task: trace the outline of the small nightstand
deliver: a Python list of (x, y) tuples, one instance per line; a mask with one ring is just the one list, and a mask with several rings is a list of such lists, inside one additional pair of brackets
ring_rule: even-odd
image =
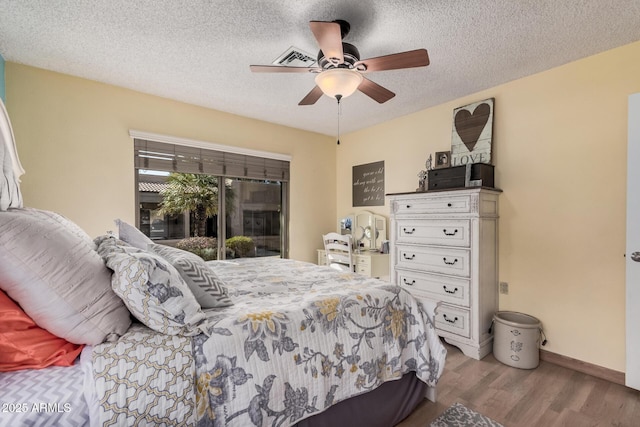
[[(384, 254), (374, 251), (355, 251), (354, 253), (356, 274), (357, 273), (372, 277), (379, 278), (383, 280), (389, 280), (390, 259), (389, 254)], [(327, 265), (325, 249), (318, 249), (318, 258), (317, 265)]]

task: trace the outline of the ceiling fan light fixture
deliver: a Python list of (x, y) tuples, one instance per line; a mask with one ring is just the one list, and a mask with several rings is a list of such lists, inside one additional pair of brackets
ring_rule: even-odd
[(346, 68), (334, 68), (323, 71), (315, 77), (315, 82), (325, 95), (335, 98), (338, 94), (343, 98), (347, 97), (353, 94), (358, 88), (363, 79), (362, 75), (355, 70)]

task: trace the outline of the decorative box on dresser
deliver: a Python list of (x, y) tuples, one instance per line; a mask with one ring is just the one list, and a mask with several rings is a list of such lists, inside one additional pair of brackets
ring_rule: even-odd
[(476, 187), (452, 190), (390, 194), (391, 216), (391, 281), (408, 289), (416, 298), (437, 302), (435, 325), (439, 335), (447, 342), (461, 349), (465, 355), (479, 360), (491, 352), (493, 336), (489, 332), (493, 316), (498, 309), (498, 197), (501, 190)]

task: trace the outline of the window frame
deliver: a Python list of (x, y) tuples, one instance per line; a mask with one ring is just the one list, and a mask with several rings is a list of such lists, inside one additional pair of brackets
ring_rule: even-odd
[[(281, 182), (281, 198), (282, 212), (280, 216), (281, 244), (281, 258), (289, 258), (289, 199), (289, 185), (291, 156), (286, 154), (229, 146), (221, 144), (134, 130), (130, 130), (129, 134), (132, 139), (134, 147), (134, 165), (135, 213), (136, 226), (140, 228), (140, 210), (139, 169), (144, 169), (140, 164), (136, 149), (137, 144), (136, 140), (169, 145), (199, 149), (210, 155), (228, 154), (236, 162), (230, 166), (230, 174), (188, 171), (187, 173), (205, 173), (218, 178), (218, 182), (224, 182), (224, 178), (236, 178), (263, 179), (255, 174), (255, 169), (247, 176), (248, 168), (244, 167), (244, 177), (238, 167), (238, 160), (245, 156), (250, 160), (265, 159), (264, 174), (266, 179)], [(218, 259), (226, 259), (224, 244), (226, 238), (225, 215), (218, 215)], [(282, 170), (282, 179), (275, 179), (272, 174), (267, 179), (267, 168), (266, 163), (270, 160), (276, 160), (283, 163), (272, 162), (272, 163), (286, 165)], [(225, 186), (221, 185), (219, 189), (218, 206), (220, 212), (225, 212)], [(166, 168), (159, 168), (151, 167), (149, 169), (171, 171)], [(176, 163), (174, 160), (173, 165), (174, 171), (183, 172), (176, 169)], [(220, 172), (224, 172), (228, 169), (224, 166)], [(202, 162), (198, 168), (202, 171)]]

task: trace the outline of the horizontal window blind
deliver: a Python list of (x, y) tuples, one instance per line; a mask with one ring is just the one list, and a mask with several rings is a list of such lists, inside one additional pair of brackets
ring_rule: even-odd
[(163, 171), (214, 175), (237, 178), (259, 179), (289, 182), (289, 161), (259, 157), (222, 151), (166, 143), (134, 138), (135, 168), (140, 169), (145, 169)]

